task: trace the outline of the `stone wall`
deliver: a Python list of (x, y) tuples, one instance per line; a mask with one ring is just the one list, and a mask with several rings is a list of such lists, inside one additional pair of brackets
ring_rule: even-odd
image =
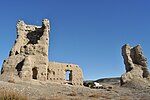
[[(81, 85), (82, 87), (83, 83), (83, 78), (82, 71), (79, 67), (78, 65), (72, 64), (59, 63), (55, 62), (49, 62), (49, 64), (47, 72), (48, 74), (47, 79), (50, 81), (58, 82), (62, 84), (67, 84), (65, 83), (75, 85)], [(66, 73), (69, 73), (69, 80), (67, 80)]]
[[(2, 76), (11, 78), (18, 79), (18, 78), (24, 81), (29, 81), (34, 79), (37, 80), (44, 81), (55, 82), (63, 84), (68, 83), (74, 85), (83, 85), (83, 77), (82, 72), (78, 65), (69, 64), (57, 63), (49, 62), (48, 59), (49, 38), (50, 27), (49, 20), (45, 19), (42, 22), (42, 26), (28, 25), (23, 22), (25, 21), (18, 21), (16, 28), (17, 28), (17, 38), (13, 47), (10, 52), (9, 57), (4, 61), (1, 72)], [(65, 78), (66, 72), (66, 71), (70, 71), (70, 81), (66, 81), (66, 76)]]
[[(39, 80), (46, 80), (47, 76), (48, 57), (49, 36), (50, 27), (49, 22), (47, 19), (46, 20), (45, 18), (42, 22), (42, 26), (38, 26), (28, 25), (23, 22), (25, 21), (18, 21), (16, 28), (17, 28), (17, 38), (13, 47), (10, 52), (9, 56), (4, 63), (2, 69), (2, 74), (12, 74), (16, 76), (18, 75), (18, 76), (24, 80), (30, 80), (33, 78)], [(34, 75), (35, 73), (36, 75), (36, 76)]]
[(132, 81), (132, 83), (135, 82), (140, 81), (144, 83), (147, 83), (149, 81), (150, 75), (149, 70), (148, 72), (148, 67), (147, 60), (142, 51), (142, 47), (139, 45), (138, 45), (134, 47), (130, 47), (130, 45), (126, 44), (122, 47), (122, 55), (124, 59), (125, 69), (126, 69), (126, 73), (124, 73), (121, 77), (121, 85), (128, 83), (130, 83), (130, 86)]

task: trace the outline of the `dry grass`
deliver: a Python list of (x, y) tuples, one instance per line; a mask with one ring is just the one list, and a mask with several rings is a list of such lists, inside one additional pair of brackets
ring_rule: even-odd
[(121, 97), (120, 100), (131, 100), (127, 97)]
[(55, 97), (48, 99), (45, 100), (66, 100), (66, 97), (60, 97), (62, 96), (58, 97)]
[(17, 93), (13, 92), (4, 91), (0, 90), (0, 100), (30, 100), (26, 97), (28, 96), (23, 96)]
[(75, 92), (73, 92), (67, 95), (68, 96), (77, 96), (77, 93)]
[(93, 94), (88, 97), (91, 97), (96, 98), (100, 98), (111, 99), (111, 98), (104, 94), (100, 93), (95, 93), (97, 94)]
[(9, 83), (15, 83), (15, 80), (11, 79), (12, 80), (8, 80)]
[(37, 100), (66, 100), (62, 97), (54, 97), (49, 99), (45, 98), (40, 98)]

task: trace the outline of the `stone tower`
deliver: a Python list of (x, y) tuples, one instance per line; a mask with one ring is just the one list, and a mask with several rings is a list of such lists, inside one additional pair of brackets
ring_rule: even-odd
[(24, 23), (24, 21), (19, 20), (16, 27), (17, 29), (17, 38), (13, 47), (10, 52), (10, 53), (9, 57), (5, 60), (3, 65), (2, 67), (2, 71), (1, 73), (5, 75), (6, 74), (10, 75), (11, 76), (19, 76), (21, 79), (26, 80), (34, 79), (41, 80), (43, 81), (47, 79), (47, 75), (48, 59), (48, 53), (49, 41), (49, 37), (50, 25), (48, 20), (46, 19), (45, 18), (42, 22), (42, 26), (38, 26), (28, 25)]
[[(10, 54), (8, 58), (4, 61), (1, 72), (1, 77), (5, 76), (4, 77), (3, 79), (15, 79), (26, 81), (38, 80), (41, 81), (54, 82), (62, 84), (83, 85), (83, 76), (82, 71), (78, 65), (76, 64), (70, 64), (53, 62), (49, 62), (48, 59), (49, 38), (50, 26), (49, 21), (46, 19), (45, 18), (42, 22), (42, 26), (38, 26), (30, 25), (25, 24), (24, 21), (18, 21), (17, 26), (17, 38), (13, 47), (10, 52)], [(69, 72), (69, 79), (66, 79), (66, 73)]]
[(126, 69), (126, 73), (124, 73), (121, 77), (121, 85), (125, 85), (123, 84), (133, 86), (139, 85), (144, 86), (147, 86), (142, 84), (149, 84), (150, 82), (149, 80), (150, 76), (150, 72), (148, 70), (148, 66), (146, 57), (143, 54), (142, 47), (139, 45), (138, 45), (134, 47), (130, 47), (130, 45), (126, 44), (122, 47), (122, 55), (124, 59), (125, 69)]

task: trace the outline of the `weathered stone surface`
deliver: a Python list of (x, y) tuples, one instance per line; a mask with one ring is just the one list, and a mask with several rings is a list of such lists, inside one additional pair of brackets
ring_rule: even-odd
[(149, 80), (148, 79), (150, 75), (149, 70), (148, 72), (148, 67), (147, 60), (143, 54), (142, 49), (140, 45), (138, 45), (132, 48), (133, 47), (131, 47), (127, 44), (125, 44), (122, 48), (122, 55), (124, 59), (125, 69), (126, 69), (126, 73), (121, 76), (121, 85), (128, 83), (131, 83), (129, 82), (137, 80), (145, 82)]
[[(64, 84), (64, 83), (66, 84), (79, 85), (83, 85), (83, 78), (82, 71), (79, 67), (78, 65), (72, 64), (59, 63), (55, 62), (49, 62), (48, 70), (47, 74), (48, 72), (48, 80), (61, 83)], [(66, 80), (66, 74), (68, 70), (69, 74), (69, 80)]]
[[(33, 79), (42, 81), (55, 82), (63, 84), (68, 83), (75, 85), (83, 85), (83, 77), (82, 72), (78, 65), (70, 64), (66, 64), (58, 63), (48, 62), (48, 53), (49, 41), (49, 37), (50, 27), (49, 20), (45, 19), (42, 22), (42, 26), (28, 25), (24, 23), (24, 21), (19, 20), (16, 27), (17, 29), (17, 38), (13, 47), (10, 52), (9, 57), (4, 61), (1, 72), (1, 77), (5, 77), (5, 79), (9, 78), (8, 80), (14, 78), (12, 79), (17, 79), (25, 81), (32, 81)], [(70, 71), (70, 80), (68, 81), (66, 81), (66, 71)]]

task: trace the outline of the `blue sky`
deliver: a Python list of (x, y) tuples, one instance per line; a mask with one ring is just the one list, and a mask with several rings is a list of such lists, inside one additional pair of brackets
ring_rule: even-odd
[(79, 64), (83, 71), (84, 76), (85, 80), (93, 79), (97, 79), (107, 77), (115, 77), (120, 75), (125, 72), (123, 61), (121, 54), (121, 47), (126, 43), (130, 44), (132, 47), (140, 43), (143, 48), (144, 53), (147, 58), (149, 64), (150, 58), (150, 5), (150, 0), (23, 0), (12, 0), (14, 1), (3, 0), (0, 4), (0, 41), (0, 67), (2, 66), (3, 60), (7, 58), (10, 50), (12, 47), (16, 38), (16, 24), (19, 19), (25, 20), (25, 23), (30, 24), (41, 25), (42, 19), (47, 18), (50, 20), (51, 24), (50, 42), (49, 53), (49, 60), (52, 61)]

